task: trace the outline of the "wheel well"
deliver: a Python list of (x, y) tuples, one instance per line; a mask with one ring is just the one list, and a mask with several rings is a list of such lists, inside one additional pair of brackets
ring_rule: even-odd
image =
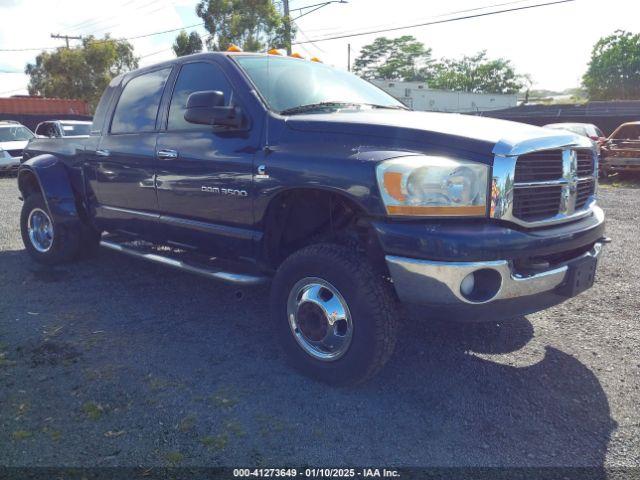
[(34, 194), (42, 193), (41, 188), (38, 181), (36, 177), (32, 172), (28, 171), (24, 171), (19, 174), (18, 181), (18, 186), (23, 198), (25, 199), (30, 196)]
[(281, 193), (271, 201), (264, 219), (264, 236), (262, 256), (263, 262), (268, 269), (275, 269), (292, 253), (310, 244), (327, 242), (351, 245), (369, 254), (374, 258), (383, 259), (377, 237), (370, 232), (371, 227), (366, 212), (352, 200), (339, 193), (316, 189), (296, 189)]

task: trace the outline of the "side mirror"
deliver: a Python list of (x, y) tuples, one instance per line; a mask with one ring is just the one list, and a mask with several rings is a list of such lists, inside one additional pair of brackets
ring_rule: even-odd
[(238, 128), (242, 126), (244, 117), (240, 108), (236, 106), (224, 106), (225, 100), (223, 91), (199, 91), (191, 94), (188, 98), (184, 118), (187, 122), (197, 124)]

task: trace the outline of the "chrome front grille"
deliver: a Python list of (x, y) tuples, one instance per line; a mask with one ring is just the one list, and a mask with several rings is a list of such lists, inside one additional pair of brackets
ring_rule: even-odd
[(571, 220), (587, 214), (594, 202), (597, 185), (597, 156), (593, 149), (569, 147), (522, 153), (518, 156), (496, 156), (494, 163), (493, 180), (491, 196), (491, 216), (525, 226), (531, 227), (542, 226)]
[(559, 210), (562, 198), (562, 186), (555, 186), (535, 187), (530, 187), (518, 189), (514, 194), (513, 215), (516, 217), (526, 221), (532, 221), (541, 220), (556, 215)]
[(515, 178), (515, 182), (527, 182), (549, 180), (553, 180), (562, 177), (562, 150), (552, 150), (548, 151), (536, 152), (524, 155), (518, 158), (516, 165)]

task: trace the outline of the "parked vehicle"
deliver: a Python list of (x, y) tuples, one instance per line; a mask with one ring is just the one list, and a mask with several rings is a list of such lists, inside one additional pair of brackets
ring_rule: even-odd
[(92, 122), (86, 121), (64, 120), (51, 120), (39, 123), (37, 126), (35, 132), (38, 137), (56, 138), (67, 137), (82, 137), (89, 136)]
[(29, 141), (34, 135), (28, 128), (18, 122), (10, 121), (0, 121), (0, 173), (13, 172), (17, 172), (22, 157), (23, 151)]
[(28, 160), (21, 165), (18, 182), (24, 201), (21, 217), (22, 236), (28, 253), (39, 262), (53, 264), (68, 261), (96, 245), (212, 278), (245, 286), (271, 281), (270, 305), (277, 334), (293, 365), (313, 377), (336, 385), (365, 381), (381, 369), (396, 344), (398, 301), (419, 306), (425, 317), (443, 316), (450, 321), (496, 321), (534, 312), (559, 303), (591, 287), (604, 240), (604, 213), (596, 204), (595, 145), (588, 139), (574, 134), (481, 117), (411, 111), (383, 91), (352, 74), (302, 59), (249, 53), (205, 53), (180, 58), (118, 76), (108, 86), (98, 106), (89, 139), (35, 139), (27, 149)]
[(610, 174), (616, 172), (640, 172), (640, 122), (633, 122), (623, 124), (614, 131), (605, 144), (602, 149), (601, 170), (606, 174)]
[(601, 146), (607, 139), (603, 132), (595, 124), (579, 123), (556, 123), (545, 125), (544, 128), (566, 130), (589, 138)]

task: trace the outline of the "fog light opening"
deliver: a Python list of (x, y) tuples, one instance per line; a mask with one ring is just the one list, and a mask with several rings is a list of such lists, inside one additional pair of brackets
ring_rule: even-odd
[(491, 300), (497, 295), (500, 289), (502, 281), (502, 276), (498, 271), (491, 269), (481, 269), (473, 272), (464, 277), (460, 285), (460, 292), (463, 297), (469, 301), (475, 303), (483, 303)]

